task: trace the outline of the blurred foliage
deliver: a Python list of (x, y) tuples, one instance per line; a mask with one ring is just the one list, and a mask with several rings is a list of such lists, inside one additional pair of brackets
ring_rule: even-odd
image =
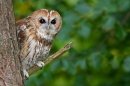
[(44, 9), (42, 8), (57, 10), (61, 15), (63, 19), (63, 24), (62, 28), (60, 32), (55, 39), (50, 54), (52, 54), (59, 50), (63, 45), (73, 40), (74, 40), (74, 44), (70, 50), (60, 58), (51, 63), (30, 77), (26, 82), (26, 86), (82, 86), (130, 86), (130, 0), (14, 0), (14, 8), (16, 20), (22, 19), (23, 18), (30, 14), (34, 11), (38, 9)]

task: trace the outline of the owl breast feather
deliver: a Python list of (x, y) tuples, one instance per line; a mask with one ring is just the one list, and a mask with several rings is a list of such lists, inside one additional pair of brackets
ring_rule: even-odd
[(32, 36), (29, 36), (22, 49), (21, 54), (22, 55), (25, 57), (22, 59), (22, 64), (25, 69), (28, 69), (33, 66), (38, 62), (36, 61), (40, 61), (47, 57), (47, 55), (48, 55), (51, 48), (51, 43), (48, 42), (52, 42), (44, 39), (38, 40), (34, 40)]

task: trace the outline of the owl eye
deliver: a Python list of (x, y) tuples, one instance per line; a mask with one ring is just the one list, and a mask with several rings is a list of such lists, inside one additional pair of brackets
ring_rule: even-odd
[(56, 24), (56, 20), (54, 18), (51, 22), (51, 24)]
[(45, 23), (45, 19), (41, 19), (38, 21), (42, 24)]

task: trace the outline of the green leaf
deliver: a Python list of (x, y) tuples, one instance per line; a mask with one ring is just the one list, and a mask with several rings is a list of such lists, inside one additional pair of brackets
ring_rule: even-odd
[(117, 58), (114, 58), (111, 62), (111, 67), (112, 65), (113, 69), (117, 69), (119, 66), (119, 62)]
[(92, 17), (90, 18), (94, 19), (98, 18), (102, 13), (104, 11), (100, 10), (94, 10), (93, 13)]
[(126, 57), (124, 60), (123, 67), (126, 72), (130, 72), (130, 56)]
[(61, 62), (62, 66), (63, 64), (63, 69), (66, 70), (70, 67), (69, 65), (69, 61), (68, 63), (67, 59), (62, 59)]
[(124, 38), (128, 35), (127, 34), (123, 27), (120, 23), (117, 23), (116, 32), (116, 37), (120, 40), (126, 39)]
[(65, 4), (66, 3), (68, 4), (66, 5), (73, 6), (77, 4), (79, 0), (64, 0)]
[(105, 15), (104, 20), (103, 24), (104, 22), (103, 27), (103, 28), (107, 30), (113, 29), (113, 28), (115, 24), (115, 18), (111, 16), (106, 16)]
[(119, 3), (119, 9), (122, 11), (126, 11), (130, 9), (130, 1), (128, 0), (119, 0), (118, 5)]
[(82, 61), (80, 63), (80, 67), (85, 70), (86, 68), (87, 70), (87, 65), (86, 67), (87, 64), (86, 59), (79, 60)]
[(80, 3), (82, 4), (78, 4), (75, 8), (75, 11), (79, 13), (80, 14), (84, 14), (89, 13), (92, 9), (92, 7), (85, 3)]
[(100, 55), (99, 52), (96, 52), (90, 55), (90, 57), (91, 65), (95, 68), (99, 68), (101, 64), (101, 57), (98, 55)]
[(52, 72), (57, 70), (58, 69), (60, 65), (58, 64), (60, 64), (59, 60), (55, 60), (57, 61), (52, 62), (50, 68), (50, 69)]
[(83, 25), (80, 29), (79, 27), (79, 31), (78, 34), (83, 37), (88, 37), (91, 31), (91, 28), (87, 26)]

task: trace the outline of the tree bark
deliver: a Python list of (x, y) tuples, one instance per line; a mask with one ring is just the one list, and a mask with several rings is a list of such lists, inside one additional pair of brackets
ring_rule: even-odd
[(22, 80), (23, 80), (21, 71), (21, 65), (18, 53), (19, 53), (19, 51), (16, 35), (15, 22), (13, 8), (12, 0), (0, 0), (0, 86), (23, 86), (23, 84), (24, 84)]

